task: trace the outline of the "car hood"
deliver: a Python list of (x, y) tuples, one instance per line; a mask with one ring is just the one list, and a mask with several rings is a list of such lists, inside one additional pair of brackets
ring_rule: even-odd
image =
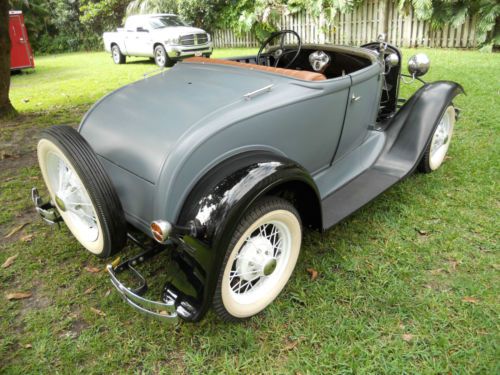
[(169, 27), (153, 30), (154, 35), (161, 38), (171, 38), (178, 37), (186, 35), (202, 33), (207, 33), (203, 29), (187, 26), (178, 26), (174, 27)]
[[(163, 165), (171, 152), (189, 135), (198, 134), (200, 139), (210, 137), (217, 127), (205, 127), (205, 123), (218, 123), (219, 127), (236, 120), (233, 115), (229, 121), (228, 111), (246, 102), (243, 95), (267, 86), (279, 77), (243, 69), (228, 68), (220, 66), (209, 67), (193, 63), (179, 63), (170, 70), (138, 81), (113, 92), (96, 103), (82, 120), (79, 130), (97, 154), (114, 164), (152, 183), (156, 183)], [(178, 152), (188, 152), (184, 148)]]

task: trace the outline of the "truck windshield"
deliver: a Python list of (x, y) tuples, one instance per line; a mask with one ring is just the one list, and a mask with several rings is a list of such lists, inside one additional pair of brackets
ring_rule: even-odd
[(177, 26), (187, 26), (179, 17), (175, 16), (159, 16), (161, 17), (156, 17), (151, 19), (150, 24), (153, 29), (157, 29), (166, 27)]

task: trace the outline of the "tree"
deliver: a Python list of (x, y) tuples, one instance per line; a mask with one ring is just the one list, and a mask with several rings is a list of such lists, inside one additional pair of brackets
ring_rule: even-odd
[(454, 27), (458, 27), (464, 23), (467, 16), (472, 17), (477, 16), (476, 35), (476, 39), (479, 45), (485, 46), (483, 48), (490, 49), (495, 45), (500, 45), (500, 3), (496, 0), (398, 0), (400, 9), (407, 9), (412, 5), (418, 18), (422, 20), (427, 20), (431, 22), (432, 27), (438, 29), (448, 24)]
[(93, 33), (100, 36), (104, 31), (111, 31), (122, 24), (123, 19), (128, 4), (130, 0), (80, 0), (80, 22), (87, 27), (89, 33)]
[(11, 45), (9, 33), (9, 3), (6, 1), (0, 1), (0, 118), (12, 116), (16, 114), (16, 112), (9, 99), (10, 79), (10, 51)]

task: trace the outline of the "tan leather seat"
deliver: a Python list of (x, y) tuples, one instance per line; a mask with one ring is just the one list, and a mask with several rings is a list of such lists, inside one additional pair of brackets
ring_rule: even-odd
[(288, 76), (299, 79), (303, 80), (312, 81), (317, 81), (326, 80), (326, 78), (323, 74), (315, 72), (299, 70), (288, 69), (265, 66), (247, 63), (242, 63), (234, 61), (219, 59), (214, 59), (202, 57), (191, 57), (184, 60), (184, 62), (193, 63), (213, 64), (234, 66), (252, 70), (256, 70), (265, 71), (282, 75)]

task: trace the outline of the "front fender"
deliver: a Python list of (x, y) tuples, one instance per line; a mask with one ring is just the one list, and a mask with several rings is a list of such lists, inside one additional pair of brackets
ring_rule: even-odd
[(234, 231), (237, 225), (249, 207), (259, 198), (282, 184), (291, 182), (308, 186), (314, 193), (319, 207), (319, 196), (315, 183), (306, 170), (294, 162), (283, 157), (267, 153), (258, 153), (249, 152), (240, 155), (222, 163), (213, 169), (200, 180), (188, 196), (176, 224), (185, 226), (193, 221), (197, 229), (195, 234), (182, 237), (182, 255), (185, 264), (189, 264), (189, 279), (194, 280), (191, 283), (196, 290), (196, 303), (197, 313), (193, 315), (192, 320), (201, 319), (208, 309), (216, 286), (220, 269), (228, 246)]
[(401, 179), (412, 173), (418, 165), (436, 127), (445, 110), (456, 96), (465, 91), (459, 83), (448, 81), (436, 81), (425, 85), (415, 92), (396, 114), (386, 125), (387, 140), (380, 158), (376, 162), (376, 168)]

